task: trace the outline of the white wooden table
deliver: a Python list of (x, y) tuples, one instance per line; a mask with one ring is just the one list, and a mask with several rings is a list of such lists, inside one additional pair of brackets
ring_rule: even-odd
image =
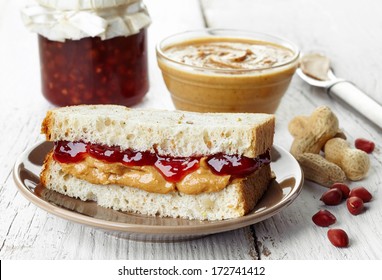
[[(186, 242), (168, 243), (146, 243), (116, 238), (96, 229), (69, 222), (45, 212), (26, 200), (17, 190), (13, 181), (11, 170), (16, 159), (26, 148), (43, 139), (40, 133), (40, 124), (47, 109), (52, 107), (41, 95), (37, 44), (36, 35), (28, 32), (22, 24), (19, 13), (20, 6), (24, 5), (24, 1), (0, 0), (0, 144), (0, 259), (382, 259), (382, 144), (381, 131), (342, 103), (329, 97), (321, 89), (314, 89), (305, 84), (296, 76), (276, 113), (277, 123), (275, 143), (289, 150), (292, 139), (287, 130), (287, 125), (291, 118), (298, 114), (309, 115), (318, 105), (329, 105), (338, 116), (341, 127), (347, 135), (350, 142), (359, 137), (374, 139), (377, 147), (371, 157), (371, 168), (367, 178), (350, 186), (365, 185), (375, 197), (361, 216), (351, 216), (344, 205), (330, 209), (338, 218), (337, 226), (346, 230), (350, 237), (350, 248), (338, 249), (330, 244), (326, 237), (326, 229), (315, 226), (311, 221), (312, 215), (319, 209), (325, 208), (319, 200), (323, 188), (308, 182), (295, 202), (278, 214), (260, 223), (241, 229)], [(207, 26), (248, 29), (282, 36), (296, 42), (304, 52), (313, 51), (323, 52), (331, 58), (337, 75), (349, 79), (382, 105), (382, 2), (378, 0), (361, 1), (353, 0), (341, 1), (319, 0), (205, 0), (200, 2), (196, 0), (145, 0), (154, 22), (149, 29), (150, 92), (140, 106), (174, 109), (156, 63), (154, 46), (162, 38), (173, 33)]]

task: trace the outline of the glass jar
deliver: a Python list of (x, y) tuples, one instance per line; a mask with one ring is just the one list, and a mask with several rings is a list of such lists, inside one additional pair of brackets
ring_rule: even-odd
[[(128, 106), (138, 103), (145, 95), (149, 88), (147, 63), (147, 26), (151, 23), (147, 11), (141, 1), (128, 0), (108, 1), (88, 1), (62, 1), (37, 0), (37, 12), (35, 6), (26, 7), (23, 12), (28, 27), (38, 33), (41, 72), (42, 92), (46, 99), (55, 105), (60, 106), (83, 104), (118, 104)], [(45, 23), (41, 25), (41, 18), (45, 19)]]

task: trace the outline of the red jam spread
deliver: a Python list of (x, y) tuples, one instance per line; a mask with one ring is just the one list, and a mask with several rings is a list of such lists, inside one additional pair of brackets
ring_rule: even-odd
[(58, 106), (85, 104), (118, 104), (128, 106), (138, 103), (148, 91), (147, 46), (146, 29), (142, 29), (138, 34), (104, 40), (97, 37), (92, 38), (88, 37), (78, 40), (68, 40), (64, 42), (52, 41), (40, 35), (39, 40), (42, 84), (42, 91), (46, 99)]
[(55, 143), (54, 152), (54, 156), (57, 161), (64, 163), (74, 163), (79, 162), (83, 160), (87, 154), (87, 146), (89, 146), (82, 142), (77, 142), (62, 141)]
[[(79, 141), (77, 142), (57, 141), (54, 147), (54, 159), (61, 163), (74, 163), (82, 161), (88, 155), (102, 161), (112, 163), (121, 163), (128, 166), (154, 166), (163, 176), (169, 182), (178, 182), (188, 174), (198, 169), (201, 156), (189, 157), (178, 157), (164, 156), (146, 151), (142, 152), (136, 151), (130, 149), (124, 150), (117, 146), (109, 146), (97, 144), (86, 143)], [(237, 155), (228, 155), (220, 153), (213, 155), (207, 156), (207, 165), (214, 174), (222, 176), (225, 175), (230, 175), (235, 178), (242, 178), (251, 174), (263, 165), (270, 163), (270, 155), (268, 150), (267, 152), (254, 159)]]
[(221, 175), (230, 175), (235, 178), (241, 178), (245, 177), (254, 172), (261, 166), (265, 164), (270, 163), (270, 156), (268, 151), (266, 154), (261, 155), (256, 158), (250, 158), (242, 156), (234, 155), (229, 155), (221, 153), (213, 155), (208, 157), (207, 163), (214, 174)]
[(200, 157), (169, 157), (157, 156), (157, 161), (153, 164), (159, 172), (165, 177), (167, 182), (178, 182), (182, 179), (188, 174), (198, 169), (199, 165)]

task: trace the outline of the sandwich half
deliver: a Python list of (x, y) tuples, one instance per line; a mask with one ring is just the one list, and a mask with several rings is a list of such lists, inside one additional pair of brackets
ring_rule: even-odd
[(75, 198), (95, 201), (101, 206), (139, 214), (205, 220), (222, 220), (243, 216), (251, 211), (267, 189), (272, 179), (270, 152), (273, 142), (275, 120), (273, 115), (265, 114), (230, 113), (200, 113), (144, 109), (132, 109), (115, 105), (80, 105), (49, 110), (41, 126), (47, 140), (54, 142), (54, 148), (46, 157), (40, 177), (44, 187)]

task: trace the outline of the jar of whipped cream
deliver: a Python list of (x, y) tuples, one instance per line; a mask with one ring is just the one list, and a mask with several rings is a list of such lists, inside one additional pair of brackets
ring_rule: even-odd
[(147, 28), (151, 21), (146, 8), (141, 0), (34, 0), (32, 4), (25, 7), (22, 11), (22, 18), (27, 28), (38, 34), (41, 71), (42, 92), (46, 99), (56, 106), (61, 106), (81, 104), (118, 104), (128, 106), (138, 103), (145, 95), (149, 89), (147, 62)]

